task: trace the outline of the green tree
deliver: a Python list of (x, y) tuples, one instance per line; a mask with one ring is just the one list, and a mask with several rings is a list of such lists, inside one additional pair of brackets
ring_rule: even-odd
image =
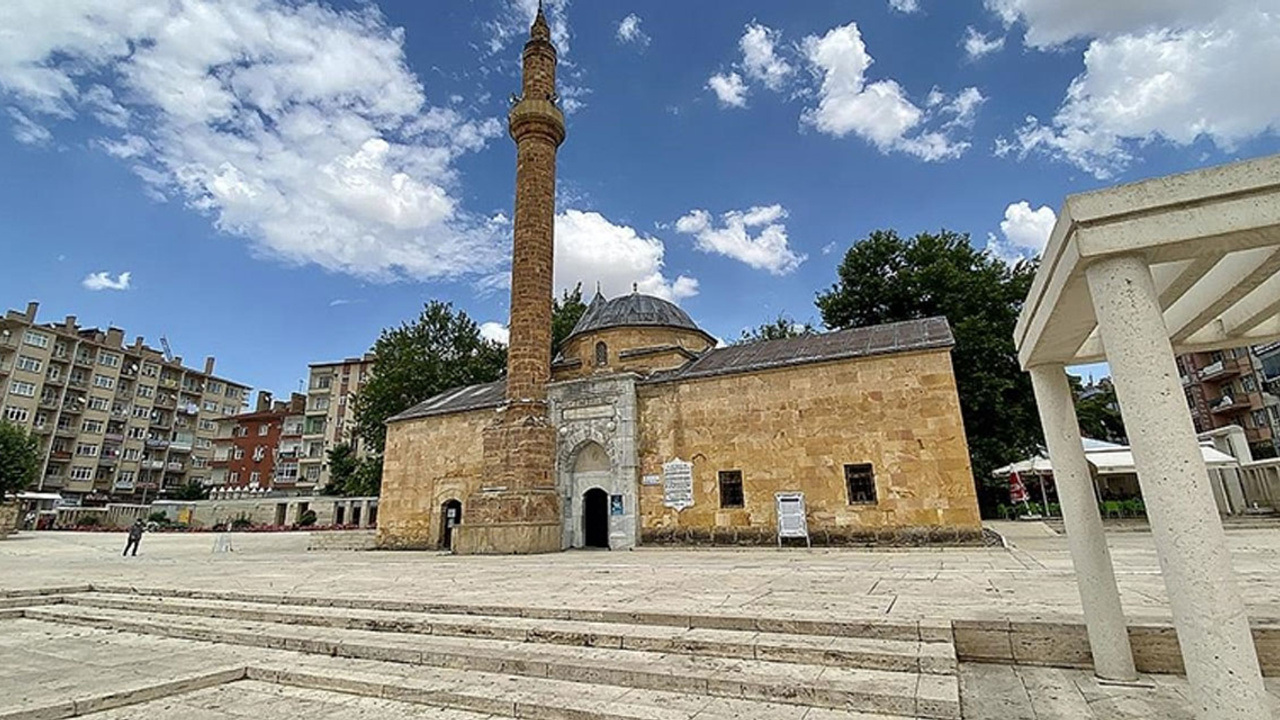
[(191, 501), (207, 499), (209, 495), (209, 489), (205, 487), (202, 483), (195, 481), (191, 481), (177, 488), (172, 494), (173, 499), (187, 501)]
[(357, 456), (355, 448), (350, 443), (342, 443), (327, 451), (327, 462), (329, 473), (329, 483), (322, 490), (322, 494), (343, 497), (356, 497), (375, 496), (379, 494), (382, 462), (380, 455), (372, 455), (361, 458)]
[(369, 450), (380, 454), (384, 448), (386, 419), (450, 388), (477, 383), (491, 382), (501, 377), (506, 361), (505, 348), (481, 336), (479, 326), (462, 310), (455, 311), (451, 304), (438, 301), (428, 302), (415, 322), (383, 330), (373, 349), (376, 359), (373, 375), (355, 397), (356, 433)]
[(829, 291), (820, 293), (816, 301), (826, 326), (836, 329), (935, 316), (947, 317), (956, 341), (952, 358), (972, 464), (983, 508), (991, 509), (1007, 490), (1004, 479), (992, 479), (990, 471), (1009, 462), (1030, 456), (1041, 443), (1040, 424), (1028, 375), (1020, 369), (1013, 343), (1013, 330), (1036, 268), (1035, 262), (1022, 262), (1011, 266), (970, 244), (968, 236), (944, 230), (904, 239), (891, 231), (877, 231), (850, 247), (837, 271), (839, 280)]
[(559, 352), (563, 343), (588, 307), (582, 300), (582, 288), (579, 282), (572, 291), (565, 290), (561, 299), (555, 300), (553, 305), (552, 328), (552, 355), (553, 359)]
[(1112, 382), (1105, 378), (1094, 386), (1086, 393), (1079, 378), (1075, 376), (1069, 376), (1069, 381), (1073, 391), (1079, 428), (1083, 436), (1114, 443), (1127, 444), (1126, 434)]
[(21, 492), (39, 480), (40, 464), (38, 440), (21, 426), (4, 420), (0, 420), (0, 501), (4, 500), (5, 496)]
[(774, 340), (813, 334), (817, 331), (810, 322), (799, 323), (785, 313), (780, 313), (776, 319), (750, 330), (743, 330), (739, 339), (732, 344), (744, 344), (766, 340)]

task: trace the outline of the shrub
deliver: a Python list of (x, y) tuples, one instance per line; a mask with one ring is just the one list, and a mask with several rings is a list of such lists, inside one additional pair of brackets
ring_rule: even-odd
[(307, 509), (299, 518), (297, 524), (302, 527), (308, 527), (314, 525), (317, 520), (317, 515), (314, 510)]
[(76, 527), (98, 527), (101, 523), (101, 518), (96, 515), (88, 515), (77, 518)]
[(233, 520), (230, 525), (233, 530), (243, 530), (252, 527), (252, 522), (248, 517), (240, 516)]
[(170, 521), (166, 513), (162, 511), (156, 511), (151, 513), (147, 517), (147, 522), (162, 525), (166, 525), (170, 523)]

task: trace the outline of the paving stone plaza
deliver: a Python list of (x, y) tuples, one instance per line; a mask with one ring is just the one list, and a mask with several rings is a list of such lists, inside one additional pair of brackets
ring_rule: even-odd
[[(232, 552), (213, 552), (213, 534), (149, 534), (137, 559), (119, 557), (124, 535), (112, 533), (23, 533), (0, 542), (0, 587), (4, 592), (0, 638), (0, 718), (70, 717), (109, 718), (371, 717), (818, 718), (1191, 718), (1185, 678), (1144, 672), (1139, 686), (1101, 685), (1087, 669), (967, 661), (956, 621), (1078, 624), (1082, 613), (1065, 539), (1040, 523), (995, 524), (1013, 547), (896, 550), (794, 549), (585, 551), (526, 557), (462, 557), (426, 552), (308, 552), (308, 534), (232, 534)], [(1115, 531), (1108, 536), (1123, 604), (1131, 623), (1168, 624), (1169, 613), (1150, 533)], [(1255, 627), (1280, 619), (1280, 533), (1246, 526), (1226, 533), (1235, 568)], [(1267, 681), (1273, 713), (1280, 713), (1280, 685)]]

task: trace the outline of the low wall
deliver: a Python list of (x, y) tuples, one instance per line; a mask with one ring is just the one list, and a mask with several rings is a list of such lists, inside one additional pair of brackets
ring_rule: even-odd
[(255, 526), (295, 526), (307, 511), (315, 512), (317, 526), (346, 525), (370, 529), (376, 525), (378, 497), (346, 498), (319, 496), (261, 496), (251, 498), (235, 498), (192, 501), (157, 501), (150, 506), (150, 512), (164, 511), (171, 522), (188, 524), (193, 527), (204, 528), (227, 524), (243, 517)]
[(17, 531), (19, 517), (19, 505), (15, 502), (10, 503), (0, 503), (0, 539)]
[[(963, 662), (1027, 665), (1092, 669), (1092, 658), (1085, 625), (1081, 623), (1057, 622), (966, 621), (957, 620), (952, 623), (957, 659)], [(1129, 634), (1136, 667), (1139, 672), (1186, 675), (1175, 630), (1171, 625), (1159, 623), (1137, 623), (1129, 625)], [(1254, 624), (1253, 635), (1262, 671), (1265, 676), (1280, 676), (1280, 626)]]

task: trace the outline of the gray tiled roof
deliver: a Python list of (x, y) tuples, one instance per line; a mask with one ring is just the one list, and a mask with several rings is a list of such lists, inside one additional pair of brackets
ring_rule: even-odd
[(762, 341), (713, 349), (703, 354), (696, 360), (678, 369), (655, 374), (645, 381), (651, 383), (683, 380), (819, 362), (954, 346), (954, 340), (947, 320), (942, 316), (768, 341)]
[(450, 389), (426, 400), (388, 419), (388, 423), (423, 417), (447, 414), (501, 406), (505, 399), (505, 378), (493, 382)]
[[(640, 382), (647, 384), (673, 382), (829, 361), (913, 351), (948, 348), (955, 343), (947, 320), (942, 316), (886, 324), (712, 349), (678, 369), (657, 372)], [(429, 399), (389, 419), (391, 422), (502, 406), (505, 398), (505, 379), (490, 383), (451, 389)]]
[(683, 328), (703, 332), (685, 311), (672, 303), (659, 298), (634, 292), (607, 300), (598, 292), (568, 337), (584, 333), (613, 327), (650, 326)]

